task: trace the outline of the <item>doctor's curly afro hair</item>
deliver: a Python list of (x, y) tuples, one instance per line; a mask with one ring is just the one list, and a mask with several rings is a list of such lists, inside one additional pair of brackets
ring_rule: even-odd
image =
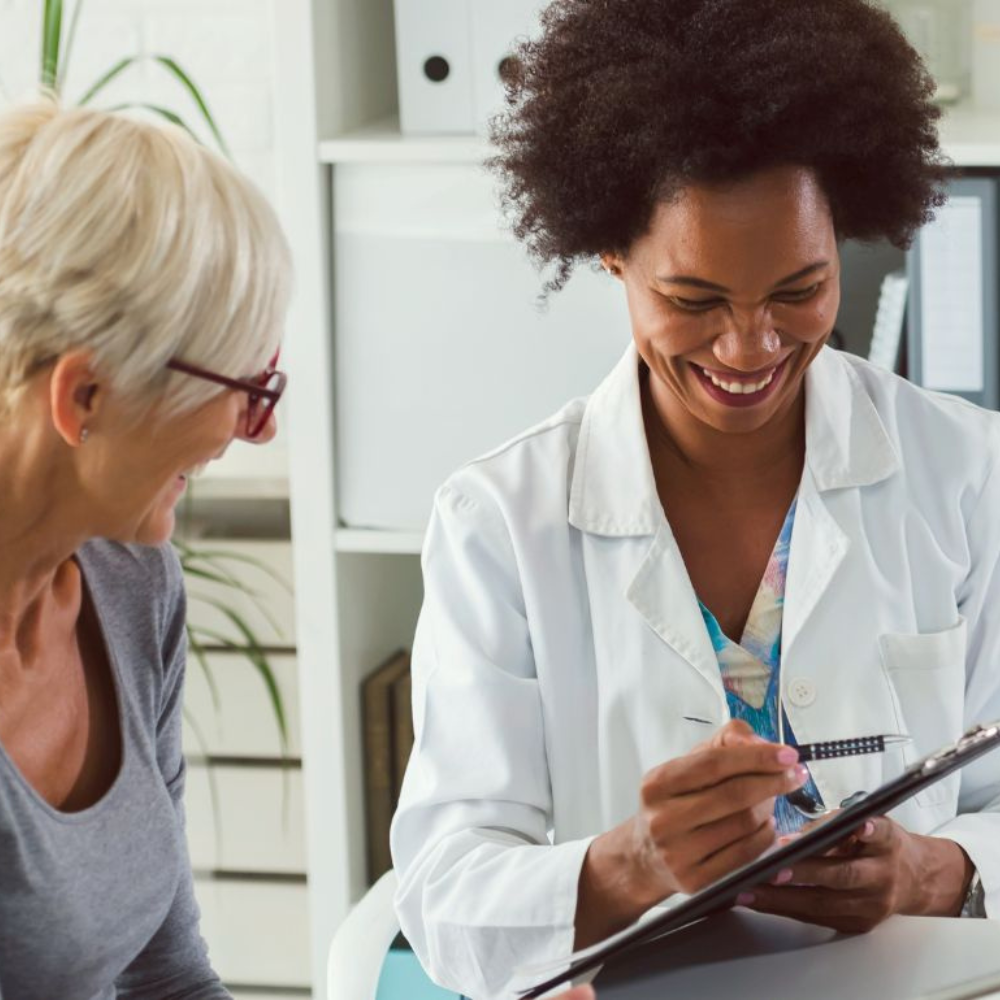
[(576, 263), (610, 252), (624, 253), (647, 229), (655, 203), (672, 198), (689, 183), (733, 183), (769, 166), (796, 165), (813, 169), (830, 204), (839, 239), (886, 240), (903, 249), (941, 203), (946, 164), (939, 150), (932, 78), (891, 17), (868, 0), (553, 0), (542, 14), (542, 31), (536, 39), (522, 41), (505, 65), (507, 109), (492, 122), (491, 137), (497, 151), (489, 163), (504, 184), (503, 204), (516, 234), (539, 264), (557, 267), (551, 288), (562, 287)]

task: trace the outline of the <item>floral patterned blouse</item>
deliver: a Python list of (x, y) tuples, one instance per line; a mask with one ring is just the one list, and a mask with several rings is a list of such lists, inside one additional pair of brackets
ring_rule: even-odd
[[(731, 717), (746, 721), (758, 735), (772, 742), (778, 742), (777, 712), (784, 596), (790, 545), (797, 501), (793, 501), (780, 532), (755, 598), (739, 645), (726, 636), (711, 611), (698, 601), (718, 660)], [(776, 799), (775, 814), (778, 835), (797, 833), (808, 820), (783, 798)], [(784, 742), (794, 746), (796, 741), (786, 714), (784, 721)], [(823, 801), (811, 778), (804, 787), (818, 802)]]

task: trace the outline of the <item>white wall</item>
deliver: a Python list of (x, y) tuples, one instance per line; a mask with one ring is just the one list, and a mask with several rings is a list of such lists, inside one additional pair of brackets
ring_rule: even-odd
[[(85, 0), (64, 94), (66, 101), (73, 102), (108, 68), (123, 56), (164, 54), (174, 57), (200, 86), (240, 167), (252, 176), (273, 200), (276, 193), (273, 112), (273, 57), (270, 38), (270, 9), (267, 0)], [(34, 88), (38, 75), (42, 0), (0, 0), (0, 75), (7, 98), (20, 97)], [(160, 66), (148, 62), (126, 71), (96, 102), (101, 107), (135, 99), (160, 104), (178, 112), (200, 135), (205, 135), (193, 102)], [(76, 0), (68, 0), (64, 24), (72, 15)]]

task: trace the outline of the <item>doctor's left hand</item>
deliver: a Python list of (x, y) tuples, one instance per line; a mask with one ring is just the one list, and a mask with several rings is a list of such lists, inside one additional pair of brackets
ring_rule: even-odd
[(951, 840), (912, 834), (885, 816), (870, 820), (848, 841), (820, 857), (800, 861), (777, 875), (771, 883), (754, 888), (752, 901), (741, 899), (741, 904), (755, 910), (790, 917), (847, 933), (866, 933), (893, 914), (958, 916), (974, 870), (965, 852)]

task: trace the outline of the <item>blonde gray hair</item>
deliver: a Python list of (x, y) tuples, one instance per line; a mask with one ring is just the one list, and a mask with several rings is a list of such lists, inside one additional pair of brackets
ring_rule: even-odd
[(201, 146), (181, 129), (90, 109), (61, 109), (53, 100), (44, 99), (0, 112), (0, 406), (41, 366), (72, 349), (91, 350), (97, 372), (125, 397), (163, 403), (179, 413), (194, 408), (221, 391), (219, 385), (166, 370), (171, 357), (236, 378), (261, 370), (281, 340), (291, 274), (289, 250), (276, 216), (261, 193), (223, 158)]

